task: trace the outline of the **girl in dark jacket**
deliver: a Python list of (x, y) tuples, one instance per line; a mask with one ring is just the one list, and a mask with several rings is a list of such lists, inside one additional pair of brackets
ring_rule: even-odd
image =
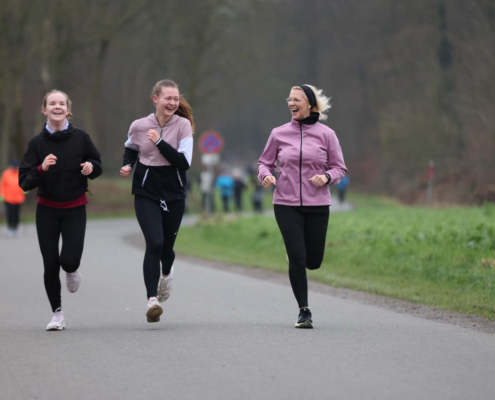
[[(86, 191), (88, 190), (87, 179), (95, 179), (102, 174), (100, 154), (86, 132), (71, 125), (68, 121), (71, 116), (71, 102), (67, 94), (57, 90), (53, 90), (45, 95), (42, 106), (42, 112), (47, 118), (47, 122), (42, 131), (31, 140), (21, 163), (19, 175), (19, 184), (23, 190), (28, 191), (37, 188), (37, 199), (36, 224), (39, 242), (44, 264), (44, 283), (53, 314), (51, 322), (47, 325), (46, 330), (61, 330), (65, 328), (65, 320), (61, 305), (61, 297), (60, 266), (66, 273), (66, 284), (70, 293), (77, 292), (81, 282), (79, 267), (83, 249), (86, 224)], [(59, 252), (59, 242), (61, 235), (63, 244)]]

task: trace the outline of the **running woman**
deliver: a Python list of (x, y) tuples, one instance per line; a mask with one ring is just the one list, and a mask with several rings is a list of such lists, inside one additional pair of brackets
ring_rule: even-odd
[[(64, 330), (65, 320), (61, 305), (61, 297), (60, 266), (66, 273), (66, 284), (69, 292), (76, 293), (81, 283), (79, 268), (83, 250), (86, 225), (86, 211), (88, 184), (87, 179), (95, 179), (102, 174), (100, 155), (87, 132), (70, 124), (68, 120), (72, 117), (71, 109), (72, 105), (68, 95), (58, 90), (53, 90), (45, 95), (42, 105), (42, 112), (48, 119), (42, 131), (29, 142), (27, 150), (20, 165), (19, 184), (23, 190), (28, 191), (37, 188), (36, 228), (44, 265), (44, 283), (53, 314), (51, 322), (47, 325), (46, 330)], [(59, 245), (60, 236), (63, 243), (59, 252)]]
[[(301, 85), (292, 88), (287, 102), (292, 116), (292, 121), (273, 130), (258, 163), (258, 179), (266, 189), (276, 184), (273, 200), (275, 216), (284, 241), (288, 257), (290, 282), (300, 310), (296, 328), (313, 328), (312, 316), (308, 306), (308, 291), (306, 269), (315, 270), (319, 268), (323, 260), (331, 199), (328, 185), (338, 183), (347, 172), (339, 142), (333, 130), (318, 122), (327, 118), (324, 112), (330, 108), (329, 99), (323, 95), (323, 91), (309, 85)], [(280, 172), (278, 180), (272, 175), (278, 159)]]
[(163, 311), (160, 304), (170, 297), (175, 255), (173, 248), (184, 213), (186, 193), (186, 172), (190, 167), (192, 158), (194, 125), (192, 109), (185, 99), (179, 92), (177, 84), (169, 79), (157, 82), (152, 91), (151, 96), (156, 108), (156, 112), (133, 122), (130, 127), (125, 147), (122, 167), (120, 173), (123, 178), (127, 178), (137, 161), (133, 178), (132, 193), (135, 197), (135, 212), (146, 242), (146, 248), (143, 266), (143, 270), (148, 302), (146, 315), (148, 322), (158, 322)]

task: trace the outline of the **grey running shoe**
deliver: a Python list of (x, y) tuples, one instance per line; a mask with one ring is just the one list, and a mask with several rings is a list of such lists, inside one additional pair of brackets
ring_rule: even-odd
[(160, 316), (163, 312), (162, 308), (159, 303), (156, 297), (153, 297), (149, 299), (147, 306), (147, 310), (146, 317), (147, 315), (147, 320), (149, 323), (154, 322), (159, 322), (160, 320)]
[(45, 329), (48, 331), (52, 331), (63, 330), (65, 327), (65, 323), (64, 316), (63, 312), (61, 308), (58, 308), (53, 314), (52, 319)]
[(74, 293), (79, 289), (81, 282), (81, 275), (79, 271), (77, 270), (76, 272), (72, 273), (66, 273), (66, 282), (67, 288), (70, 293)]
[(172, 265), (169, 275), (165, 278), (161, 275), (158, 285), (157, 292), (157, 296), (158, 302), (162, 303), (163, 302), (167, 300), (170, 296), (171, 292), (172, 280), (174, 268)]
[(313, 329), (312, 318), (311, 312), (310, 312), (309, 308), (304, 308), (300, 310), (300, 312), (298, 320), (295, 325), (296, 328), (309, 329)]

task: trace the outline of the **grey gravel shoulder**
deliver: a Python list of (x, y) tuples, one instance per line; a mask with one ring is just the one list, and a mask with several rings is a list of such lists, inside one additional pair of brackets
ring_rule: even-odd
[[(361, 292), (349, 289), (330, 286), (310, 279), (308, 285), (310, 291), (316, 292), (340, 298), (353, 300), (363, 304), (372, 305), (400, 313), (408, 314), (420, 318), (445, 323), (484, 333), (495, 334), (495, 321), (491, 321), (476, 315), (459, 313), (439, 309), (388, 297)], [(240, 274), (286, 286), (290, 286), (287, 274), (274, 271), (253, 267), (249, 267), (216, 261), (197, 258), (178, 254), (178, 258), (187, 261), (208, 267), (232, 273)], [(129, 244), (144, 250), (145, 246), (144, 240), (140, 234), (134, 234), (124, 237), (124, 241)]]

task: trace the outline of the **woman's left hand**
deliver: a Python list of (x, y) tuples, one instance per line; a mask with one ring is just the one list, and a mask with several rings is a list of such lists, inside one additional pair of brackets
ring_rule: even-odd
[(83, 175), (87, 176), (93, 172), (93, 166), (91, 162), (86, 162), (82, 164), (81, 163), (81, 167), (83, 167), (82, 172)]
[(147, 136), (150, 141), (154, 144), (160, 139), (160, 136), (158, 132), (154, 129), (150, 129), (147, 133)]
[(328, 177), (327, 179), (326, 175), (323, 174), (321, 175), (314, 175), (309, 181), (313, 183), (317, 186), (320, 187), (326, 185), (328, 181)]

